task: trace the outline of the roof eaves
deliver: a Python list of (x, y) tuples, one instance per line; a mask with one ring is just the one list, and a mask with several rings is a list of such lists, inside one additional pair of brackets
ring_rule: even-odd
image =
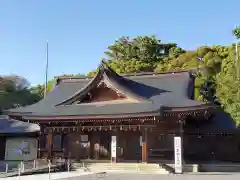
[(215, 109), (217, 108), (213, 105), (211, 104), (202, 104), (200, 105), (193, 106), (181, 107), (163, 107), (163, 111), (166, 112), (180, 112), (187, 111), (200, 110)]
[(23, 119), (30, 120), (77, 120), (85, 120), (104, 119), (108, 118), (109, 119), (114, 119), (118, 118), (122, 119), (127, 118), (137, 118), (153, 116), (160, 116), (161, 112), (160, 110), (156, 111), (141, 113), (135, 113), (119, 114), (115, 114), (97, 115), (71, 115), (59, 116), (53, 115), (55, 116), (47, 115), (27, 115), (23, 116)]

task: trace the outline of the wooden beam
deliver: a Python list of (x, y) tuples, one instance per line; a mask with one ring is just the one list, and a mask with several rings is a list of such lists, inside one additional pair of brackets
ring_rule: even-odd
[(60, 131), (66, 132), (64, 131), (71, 132), (76, 132), (89, 131), (87, 132), (96, 131), (129, 131), (133, 131), (142, 130), (145, 128), (154, 128), (157, 126), (155, 125), (105, 125), (99, 126), (101, 125), (90, 126), (86, 126), (77, 125), (73, 126), (53, 126), (47, 127), (45, 128), (46, 132), (62, 132)]

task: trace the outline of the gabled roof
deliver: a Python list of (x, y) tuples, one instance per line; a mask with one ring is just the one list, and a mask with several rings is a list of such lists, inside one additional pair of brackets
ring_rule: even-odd
[(124, 94), (129, 97), (140, 101), (146, 101), (149, 99), (146, 99), (135, 92), (131, 91), (133, 90), (127, 86), (126, 85), (128, 81), (128, 80), (120, 76), (107, 66), (106, 67), (102, 65), (102, 66), (99, 67), (99, 70), (96, 76), (90, 80), (86, 86), (84, 88), (80, 89), (70, 96), (70, 97), (55, 106), (64, 105), (69, 105), (76, 98), (86, 97), (85, 96), (85, 95), (97, 86), (100, 82), (104, 83), (109, 87), (114, 90), (119, 92), (122, 94)]
[[(196, 108), (206, 108), (204, 102), (195, 101), (191, 99), (194, 89), (194, 79), (190, 72), (184, 71), (180, 72), (162, 73), (147, 73), (128, 75), (119, 75), (110, 68), (104, 63), (102, 63), (96, 76), (92, 77), (78, 78), (79, 77), (65, 78), (60, 78), (54, 90), (48, 94), (46, 98), (35, 104), (28, 106), (5, 111), (10, 114), (20, 114), (25, 115), (28, 117), (33, 116), (37, 117), (52, 116), (95, 116), (93, 117), (102, 116), (113, 116), (111, 115), (119, 116), (143, 113), (160, 113), (164, 108), (177, 110), (181, 109)], [(101, 102), (95, 103), (72, 104), (75, 98), (80, 98), (87, 94), (91, 90), (97, 86), (102, 81), (115, 90), (122, 93), (127, 96), (136, 99), (138, 102), (127, 102), (106, 104)]]
[(3, 134), (21, 134), (26, 133), (39, 132), (40, 130), (40, 129), (39, 125), (25, 122), (16, 120), (5, 116), (0, 116), (0, 133)]

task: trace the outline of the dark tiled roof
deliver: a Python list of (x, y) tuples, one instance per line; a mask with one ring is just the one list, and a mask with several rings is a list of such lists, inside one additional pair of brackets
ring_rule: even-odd
[[(92, 115), (116, 115), (140, 113), (160, 112), (161, 108), (185, 108), (199, 106), (201, 106), (205, 103), (189, 99), (193, 93), (194, 80), (189, 72), (164, 73), (162, 74), (136, 74), (132, 76), (121, 76), (117, 74), (109, 68), (102, 67), (94, 78), (68, 78), (59, 79), (58, 83), (53, 91), (48, 94), (46, 98), (35, 104), (25, 107), (9, 110), (8, 113), (24, 113), (35, 116), (62, 116), (77, 115), (81, 116)], [(100, 80), (103, 80), (126, 95), (141, 100), (140, 102), (132, 103), (124, 102), (126, 103), (116, 103), (107, 104), (100, 103), (70, 104), (66, 103), (76, 96), (81, 96), (87, 93), (90, 89), (95, 87)]]
[(25, 122), (12, 119), (9, 118), (4, 116), (0, 116), (0, 133), (3, 134), (12, 134), (27, 133), (36, 132), (40, 131), (40, 129), (39, 125)]

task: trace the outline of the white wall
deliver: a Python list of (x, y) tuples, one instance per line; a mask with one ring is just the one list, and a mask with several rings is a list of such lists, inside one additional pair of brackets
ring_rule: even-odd
[(17, 138), (19, 137), (14, 137), (12, 138), (8, 138), (6, 139), (5, 156), (5, 160), (24, 160), (22, 161), (32, 160), (37, 158), (37, 149), (38, 151), (37, 143), (37, 139), (35, 138), (25, 137)]

